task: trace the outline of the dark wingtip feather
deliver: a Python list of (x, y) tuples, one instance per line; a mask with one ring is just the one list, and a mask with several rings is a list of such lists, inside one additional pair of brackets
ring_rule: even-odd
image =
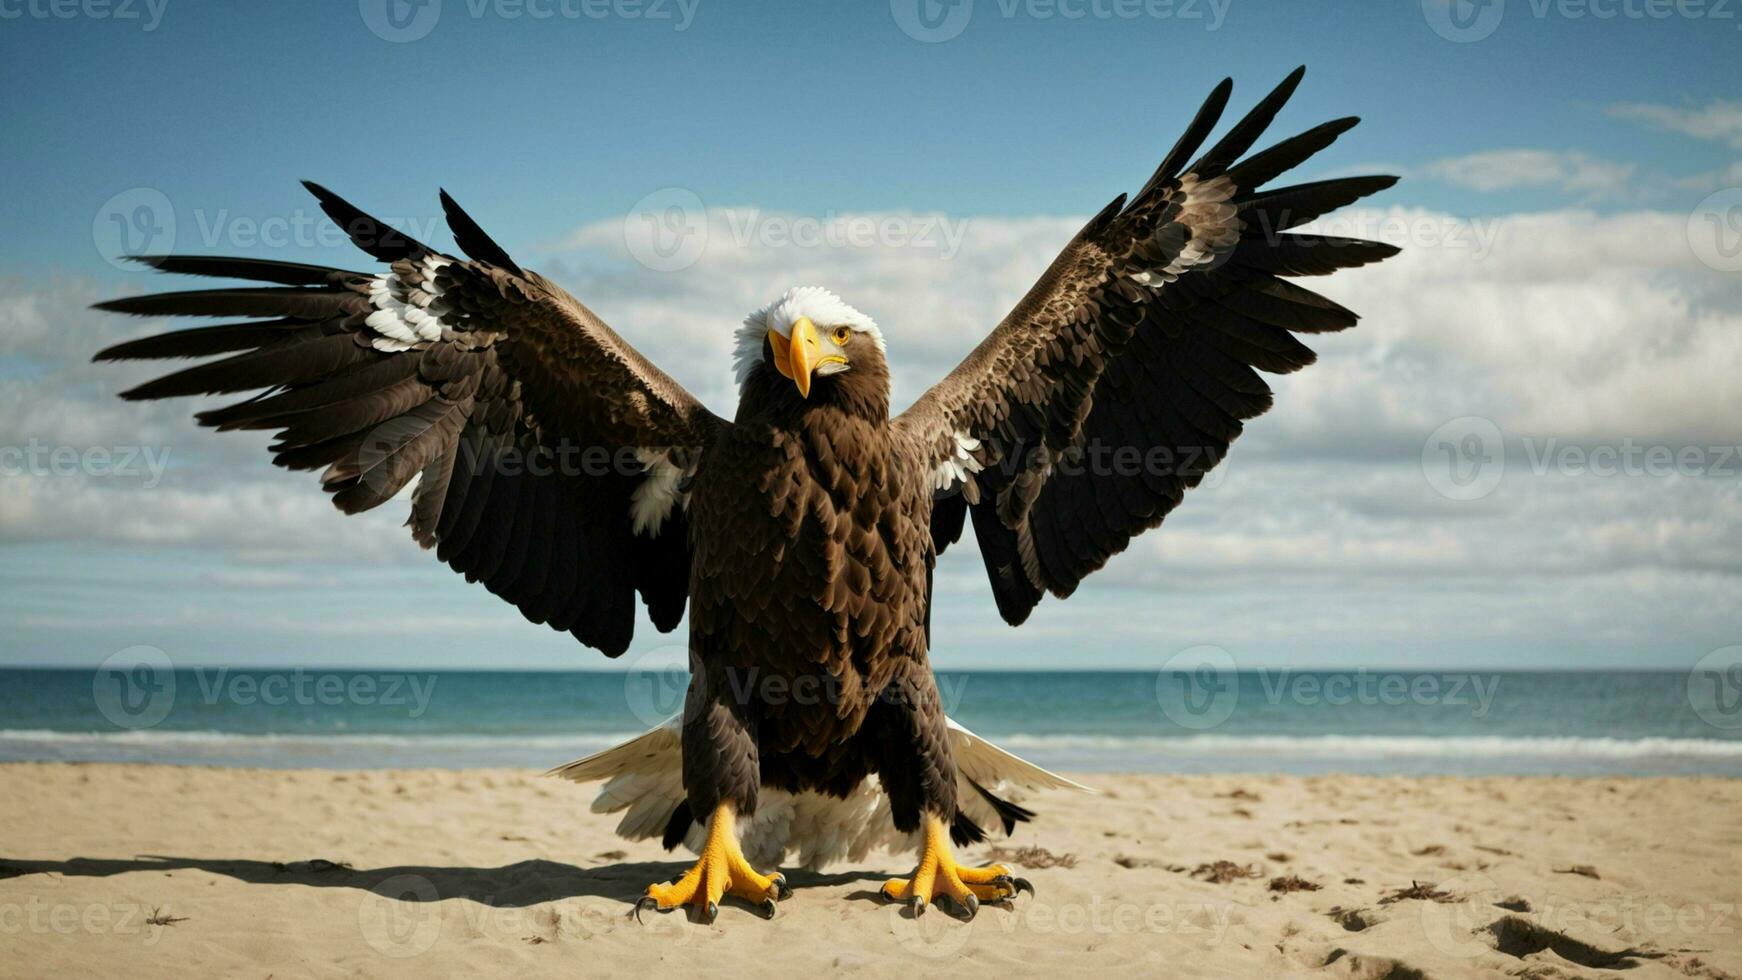
[(163, 272), (208, 277), (231, 278), (288, 285), (323, 285), (347, 274), (341, 270), (315, 265), (245, 257), (157, 254), (128, 256), (128, 259)]
[(662, 834), (662, 845), (666, 851), (672, 850), (682, 843), (695, 822), (688, 801), (684, 800), (678, 804), (669, 818)]
[(1239, 187), (1250, 189), (1260, 188), (1271, 180), (1331, 145), (1339, 137), (1360, 122), (1360, 117), (1350, 116), (1332, 120), (1284, 140), (1241, 161), (1228, 171)]
[(105, 312), (132, 313), (133, 300), (139, 297), (120, 297), (115, 299), (107, 300), (91, 304), (91, 309)]
[(200, 357), (259, 347), (283, 338), (288, 330), (299, 326), (299, 322), (288, 320), (247, 321), (246, 322), (173, 331), (119, 343), (99, 351), (91, 358), (95, 362), (172, 358)]
[(519, 275), (525, 274), (503, 248), (486, 234), (475, 220), (471, 218), (443, 188), (438, 192), (449, 225), (461, 250), (473, 259), (490, 263)]
[(1253, 145), (1292, 96), (1304, 76), (1305, 68), (1304, 64), (1292, 72), (1262, 99), (1209, 150), (1190, 166), (1190, 170), (1201, 178), (1213, 177), (1222, 173)]
[(388, 262), (410, 257), (433, 250), (389, 225), (367, 214), (321, 185), (304, 179), (301, 184), (316, 198), (322, 209), (350, 238), (356, 247), (375, 258)]
[(965, 847), (985, 841), (986, 837), (984, 830), (961, 810), (957, 810), (952, 820), (950, 830), (951, 840), (957, 847)]
[(1225, 109), (1233, 87), (1232, 78), (1224, 78), (1211, 92), (1179, 139), (1138, 194), (1134, 195), (1134, 200), (1140, 199), (1165, 181), (1174, 178), (1207, 137)]
[(995, 795), (978, 782), (970, 779), (970, 784), (978, 793), (996, 812), (1007, 836), (1013, 834), (1016, 823), (1031, 821), (1035, 815), (1033, 811)]

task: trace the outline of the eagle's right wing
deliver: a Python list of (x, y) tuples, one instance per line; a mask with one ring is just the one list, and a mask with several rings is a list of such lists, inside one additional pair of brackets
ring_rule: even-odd
[(463, 575), (517, 606), (528, 619), (565, 631), (612, 657), (625, 651), (632, 637), (637, 590), (659, 630), (674, 629), (685, 611), (690, 560), (680, 496), (701, 450), (725, 424), (566, 292), (517, 264), (443, 193), (450, 227), (469, 260), (438, 253), (311, 184), (323, 208), (360, 249), (391, 267), (367, 273), (256, 259), (191, 256), (143, 257), (164, 272), (248, 280), (251, 286), (126, 297), (97, 305), (99, 309), (141, 315), (248, 317), (245, 322), (178, 330), (117, 345), (96, 355), (97, 360), (223, 356), (133, 388), (122, 396), (133, 400), (261, 390), (243, 402), (197, 414), (201, 423), (221, 429), (275, 429), (274, 463), (292, 469), (323, 469), (322, 484), (342, 511), (357, 514), (387, 501), (418, 476), (408, 523), (417, 541)]
[(1263, 186), (1331, 143), (1357, 120), (1335, 120), (1245, 156), (1302, 78), (1298, 70), (1191, 164), (1228, 100), (1230, 83), (1219, 85), (1149, 181), (1128, 200), (1123, 194), (1084, 227), (1013, 310), (958, 367), (894, 421), (940, 490), (961, 489), (934, 506), (931, 536), (939, 550), (958, 539), (970, 515), (999, 609), (1008, 623), (1021, 623), (1046, 592), (1063, 598), (1144, 530), (1155, 527), (1224, 455), (1247, 421), (1271, 408), (1271, 390), (1258, 372), (1289, 373), (1310, 364), (1315, 356), (1294, 334), (1342, 330), (1356, 323), (1356, 314), (1287, 280), (1386, 259), (1398, 249), (1374, 242), (1286, 231), (1394, 183), (1391, 177), (1347, 177), (1271, 189)]

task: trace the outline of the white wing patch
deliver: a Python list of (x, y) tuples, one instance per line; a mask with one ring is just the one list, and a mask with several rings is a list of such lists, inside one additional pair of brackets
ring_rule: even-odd
[(932, 488), (936, 491), (947, 491), (965, 483), (969, 474), (981, 472), (983, 466), (973, 453), (980, 448), (980, 440), (957, 431), (953, 436), (955, 447), (954, 454), (946, 458), (932, 470)]
[[(876, 847), (898, 852), (918, 849), (920, 835), (899, 833), (894, 827), (888, 799), (874, 775), (863, 781), (844, 799), (813, 792), (793, 793), (769, 789), (760, 791), (757, 812), (737, 825), (746, 859), (759, 868), (793, 866), (816, 870), (840, 860), (859, 862)], [(628, 742), (558, 768), (549, 773), (577, 782), (605, 781), (590, 807), (595, 813), (624, 813), (617, 827), (618, 835), (634, 841), (661, 837), (673, 812), (686, 798), (681, 776), (681, 712), (652, 730)], [(969, 781), (1012, 802), (1020, 802), (1026, 794), (1050, 788), (1094, 790), (1034, 765), (993, 745), (954, 721), (948, 720), (958, 777), (958, 804), (972, 820), (990, 832), (1000, 828), (1000, 817)], [(693, 823), (683, 843), (699, 853), (705, 829)]]
[(420, 274), (418, 282), (408, 282), (397, 273), (372, 277), (369, 286), (369, 300), (376, 310), (367, 317), (365, 323), (376, 335), (371, 342), (376, 349), (387, 352), (405, 351), (421, 343), (440, 340), (445, 329), (440, 317), (442, 310), (436, 303), (443, 293), (436, 280), (437, 272), (453, 261), (443, 256), (428, 253), (414, 269)]
[(630, 512), (633, 534), (656, 538), (664, 522), (680, 502), (687, 504), (686, 496), (679, 489), (686, 474), (663, 451), (637, 448), (635, 452), (636, 458), (648, 471), (631, 495)]

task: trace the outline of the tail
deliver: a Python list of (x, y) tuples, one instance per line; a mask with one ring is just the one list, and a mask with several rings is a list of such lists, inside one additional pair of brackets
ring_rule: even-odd
[[(748, 859), (764, 866), (784, 865), (788, 854), (796, 855), (796, 864), (813, 869), (838, 860), (860, 860), (874, 847), (900, 848), (911, 843), (910, 836), (895, 832), (888, 801), (875, 777), (869, 778), (844, 800), (822, 794), (763, 790), (755, 816), (743, 823), (742, 843)], [(551, 770), (549, 774), (577, 782), (605, 781), (590, 808), (595, 813), (624, 813), (616, 832), (629, 841), (660, 837), (668, 848), (682, 842), (699, 846), (702, 831), (691, 815), (682, 783), (681, 714), (629, 741)], [(984, 840), (983, 827), (1001, 826), (1006, 835), (1036, 814), (1017, 804), (1024, 796), (1044, 789), (1062, 788), (1091, 793), (1095, 790), (1021, 759), (948, 719), (957, 776), (958, 811), (951, 832), (959, 845)]]

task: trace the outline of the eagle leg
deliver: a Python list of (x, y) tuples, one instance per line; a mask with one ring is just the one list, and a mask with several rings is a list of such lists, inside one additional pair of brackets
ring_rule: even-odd
[(918, 866), (910, 879), (890, 879), (880, 889), (885, 900), (910, 902), (917, 914), (922, 914), (928, 905), (940, 898), (948, 898), (970, 919), (974, 917), (982, 901), (1005, 902), (1014, 898), (1019, 891), (1033, 892), (1032, 885), (1024, 879), (1012, 877), (1011, 869), (1003, 865), (971, 867), (958, 864), (951, 853), (948, 826), (938, 817), (927, 815), (925, 825), (924, 845)]
[(777, 901), (790, 895), (784, 876), (778, 873), (766, 876), (757, 873), (743, 857), (735, 830), (735, 808), (728, 802), (722, 802), (711, 817), (705, 844), (696, 863), (675, 882), (651, 884), (635, 907), (634, 914), (638, 921), (641, 911), (652, 907), (664, 913), (689, 904), (697, 907), (703, 922), (711, 923), (717, 915), (719, 901), (728, 894), (755, 904), (769, 919), (775, 914)]

